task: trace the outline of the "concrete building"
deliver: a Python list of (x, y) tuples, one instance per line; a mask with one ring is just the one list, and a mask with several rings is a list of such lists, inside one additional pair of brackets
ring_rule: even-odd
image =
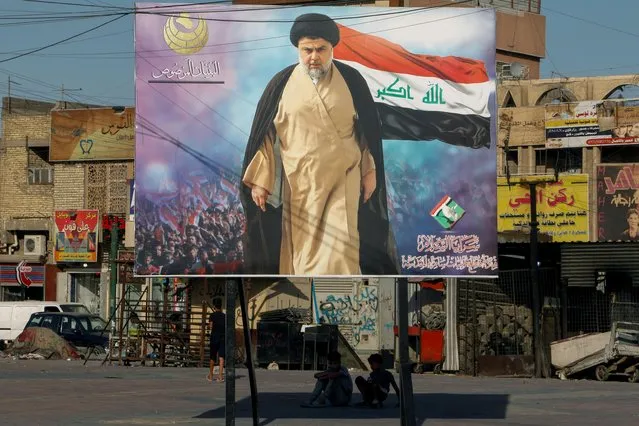
[[(539, 229), (539, 257), (544, 335), (544, 343), (578, 334), (609, 331), (614, 321), (639, 321), (639, 210), (639, 82), (634, 74), (618, 76), (540, 79), (536, 80), (500, 81), (497, 98), (500, 107), (498, 121), (498, 221), (500, 261), (499, 290), (491, 301), (477, 300), (469, 304), (485, 303), (513, 313), (513, 308), (495, 300), (529, 300), (526, 291), (529, 279), (511, 280), (505, 278), (530, 269), (530, 201), (536, 198)], [(503, 342), (512, 337), (513, 326), (507, 327), (504, 313), (499, 318), (499, 328), (490, 308), (462, 326), (483, 330), (480, 352), (489, 350), (491, 334), (498, 333)], [(516, 315), (527, 320), (529, 316), (525, 308), (514, 306)], [(534, 193), (528, 183), (537, 181)], [(529, 345), (524, 352), (531, 354)]]
[[(102, 214), (124, 216), (128, 211), (128, 189), (127, 180), (132, 178), (132, 161), (118, 162), (50, 162), (50, 150), (51, 112), (65, 109), (88, 108), (96, 105), (64, 103), (58, 104), (15, 98), (3, 98), (3, 136), (0, 151), (0, 257), (2, 272), (0, 300), (22, 299), (20, 286), (16, 279), (15, 268), (21, 262), (26, 262), (27, 276), (33, 282), (26, 290), (26, 297), (32, 299), (81, 302), (97, 313), (105, 314), (106, 310), (106, 294), (103, 287), (108, 280), (108, 265), (99, 259), (94, 263), (77, 265), (57, 264), (53, 258), (54, 236), (52, 216), (55, 210), (82, 209), (98, 209)], [(104, 245), (100, 244), (100, 253), (104, 254)]]
[[(498, 176), (519, 176), (564, 173), (588, 175), (589, 242), (599, 242), (598, 231), (597, 166), (604, 164), (634, 164), (639, 162), (639, 144), (614, 143), (577, 147), (549, 148), (546, 143), (545, 114), (547, 105), (567, 104), (588, 101), (624, 101), (627, 92), (637, 88), (638, 81), (635, 75), (619, 75), (621, 76), (561, 78), (520, 81), (501, 81), (498, 87), (497, 100), (499, 107), (498, 162)], [(627, 106), (636, 105), (636, 98), (621, 103)]]

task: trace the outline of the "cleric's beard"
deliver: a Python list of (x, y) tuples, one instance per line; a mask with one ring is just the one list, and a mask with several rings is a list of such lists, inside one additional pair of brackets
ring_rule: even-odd
[(312, 80), (317, 81), (321, 80), (329, 71), (332, 64), (332, 55), (325, 65), (319, 68), (310, 68), (310, 66), (304, 64), (300, 56), (300, 63), (307, 74)]

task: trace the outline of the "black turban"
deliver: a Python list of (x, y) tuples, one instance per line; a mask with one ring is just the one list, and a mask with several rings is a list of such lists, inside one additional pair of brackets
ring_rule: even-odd
[(298, 16), (291, 28), (290, 39), (293, 45), (297, 47), (300, 39), (304, 37), (318, 37), (326, 40), (334, 46), (338, 44), (340, 37), (339, 30), (335, 22), (329, 17), (322, 14), (311, 13)]

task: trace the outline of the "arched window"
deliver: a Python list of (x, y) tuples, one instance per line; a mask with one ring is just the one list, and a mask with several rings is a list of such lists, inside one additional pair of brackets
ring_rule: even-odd
[(504, 99), (504, 101), (502, 107), (515, 107), (517, 106), (510, 91), (508, 91)]
[(639, 106), (639, 85), (631, 84), (624, 84), (616, 87), (606, 95), (603, 99), (617, 100), (618, 99), (634, 99), (632, 100), (623, 102), (625, 106)]
[(547, 104), (551, 104), (571, 102), (577, 102), (577, 97), (569, 90), (561, 87), (557, 87), (547, 91), (540, 96), (536, 103), (537, 106), (542, 106)]

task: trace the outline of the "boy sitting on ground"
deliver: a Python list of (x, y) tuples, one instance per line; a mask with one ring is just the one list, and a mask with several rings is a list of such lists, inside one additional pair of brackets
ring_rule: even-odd
[[(381, 354), (373, 354), (367, 359), (372, 370), (367, 380), (360, 376), (354, 380), (362, 396), (363, 401), (357, 404), (359, 406), (366, 406), (376, 408), (381, 408), (388, 396), (390, 391), (391, 384), (399, 400), (400, 396), (400, 392), (395, 380), (393, 374), (383, 368), (383, 359)], [(396, 406), (400, 406), (398, 401)]]
[(308, 402), (301, 405), (304, 407), (348, 406), (351, 400), (353, 389), (353, 383), (349, 372), (345, 367), (341, 365), (341, 356), (337, 351), (332, 351), (327, 355), (328, 365), (328, 370), (314, 374), (314, 376), (317, 380), (314, 390)]

